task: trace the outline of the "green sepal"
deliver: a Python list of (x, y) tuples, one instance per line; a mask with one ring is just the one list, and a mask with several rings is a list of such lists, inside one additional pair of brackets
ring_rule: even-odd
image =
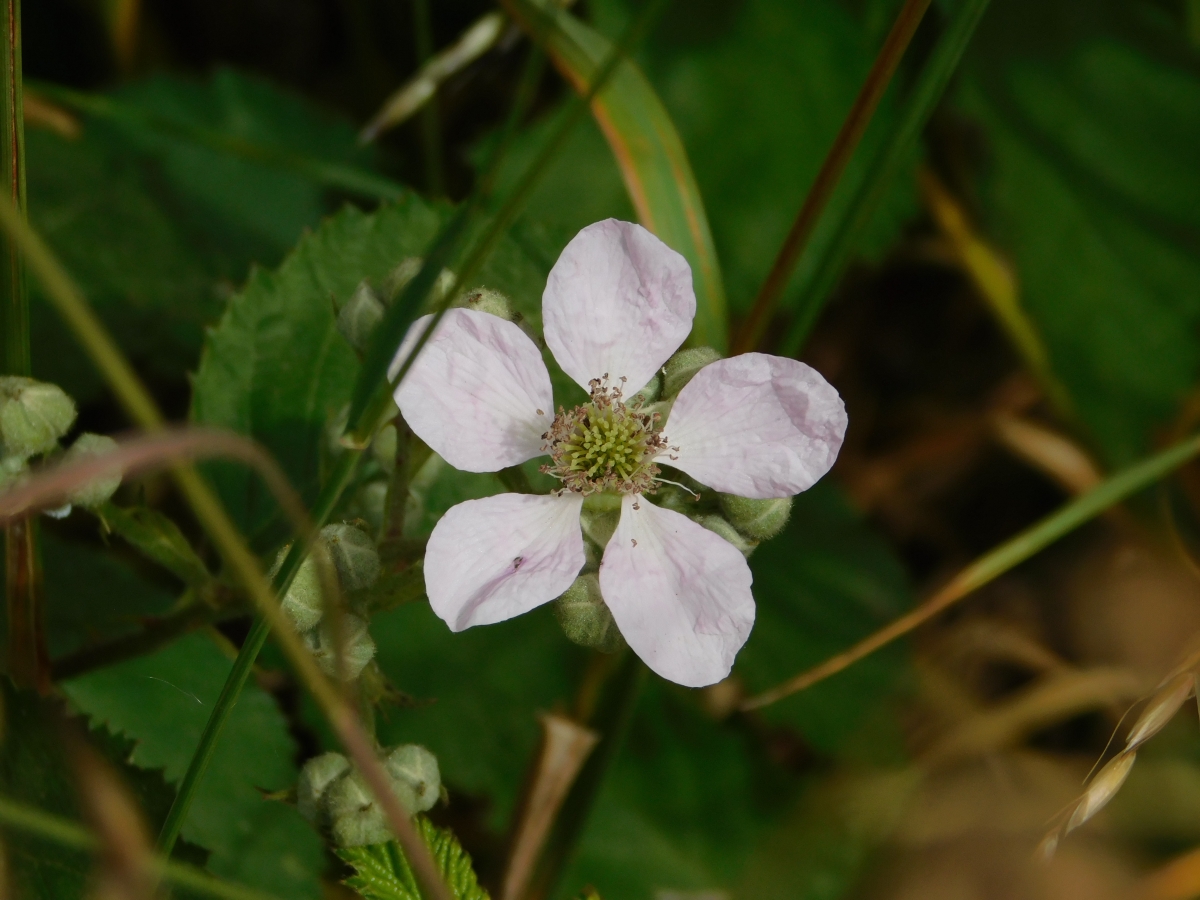
[(111, 503), (106, 503), (94, 510), (107, 529), (118, 535), (144, 556), (171, 572), (187, 585), (199, 588), (212, 583), (213, 577), (203, 562), (195, 552), (174, 521), (157, 511), (146, 507), (121, 508)]

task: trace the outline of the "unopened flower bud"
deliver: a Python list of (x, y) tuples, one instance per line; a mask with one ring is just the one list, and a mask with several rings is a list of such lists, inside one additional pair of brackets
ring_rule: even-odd
[(354, 514), (364, 520), (376, 535), (380, 533), (384, 522), (388, 492), (388, 484), (386, 480), (378, 479), (366, 483), (360, 487), (354, 498), (352, 509)]
[[(70, 502), (84, 508), (93, 509), (102, 505), (110, 499), (121, 484), (122, 475), (119, 472), (100, 476), (67, 495)], [(117, 449), (117, 442), (110, 437), (91, 433), (81, 434), (64, 455), (64, 461), (72, 461), (91, 456), (103, 455)]]
[(328, 752), (310, 759), (304, 764), (298, 780), (296, 793), (298, 810), (310, 823), (317, 824), (326, 794), (330, 786), (350, 769), (350, 762), (342, 755), (335, 752)]
[(513, 321), (515, 315), (511, 302), (504, 294), (486, 287), (479, 287), (466, 292), (457, 299), (453, 306), (462, 308), (471, 309), (491, 314), (508, 321)]
[(358, 286), (350, 298), (338, 312), (336, 322), (338, 330), (351, 346), (360, 353), (365, 350), (373, 332), (384, 317), (385, 307), (367, 282), (363, 281)]
[(554, 611), (567, 638), (574, 643), (608, 653), (618, 652), (625, 643), (601, 594), (597, 574), (586, 574), (578, 577), (572, 585), (554, 602)]
[(699, 347), (677, 351), (663, 367), (663, 378), (662, 397), (675, 397), (700, 369), (720, 359), (721, 355), (715, 349), (708, 347)]
[[(310, 554), (303, 561), (296, 572), (281, 603), (281, 607), (299, 633), (303, 633), (313, 629), (321, 620), (324, 608), (322, 587), (319, 570), (315, 561)], [(271, 572), (272, 578), (282, 565), (291, 546), (290, 544), (282, 548), (279, 552)]]
[(6, 490), (10, 486), (23, 479), (28, 473), (28, 466), (26, 460), (20, 457), (12, 456), (0, 458), (0, 491)]
[(757, 541), (747, 538), (735, 528), (723, 517), (717, 514), (709, 514), (696, 517), (695, 521), (702, 526), (723, 538), (745, 556), (748, 557), (758, 545)]
[(381, 291), (384, 302), (390, 305), (420, 270), (424, 261), (419, 257), (407, 257), (400, 262), (384, 280)]
[(341, 847), (354, 847), (387, 842), (392, 836), (387, 826), (385, 815), (373, 795), (366, 781), (358, 770), (352, 769), (332, 784), (328, 790), (326, 805), (331, 824), (331, 832), (335, 843)]
[[(341, 617), (343, 680), (348, 682), (355, 679), (375, 655), (376, 645), (368, 632), (367, 623), (357, 616), (344, 613)], [(327, 623), (306, 637), (320, 668), (327, 674), (336, 677), (338, 663), (331, 626)]]
[(371, 444), (371, 451), (374, 458), (380, 467), (386, 474), (391, 475), (395, 468), (396, 455), (398, 439), (396, 427), (392, 424), (386, 424), (374, 437)]
[(346, 591), (356, 591), (370, 586), (378, 579), (381, 568), (379, 554), (371, 537), (358, 527), (344, 523), (327, 525), (320, 533), (320, 537), (327, 547), (342, 587)]
[(721, 509), (731, 524), (740, 532), (747, 537), (757, 541), (767, 540), (776, 536), (784, 529), (790, 516), (792, 505), (792, 498), (761, 499), (750, 499), (722, 493), (720, 497)]
[(4, 455), (24, 459), (47, 452), (55, 448), (59, 439), (69, 430), (76, 417), (76, 408), (73, 400), (58, 386), (19, 376), (1, 376), (0, 381), (0, 438)]
[(410, 814), (428, 811), (435, 805), (441, 794), (441, 779), (437, 758), (425, 747), (413, 744), (399, 746), (392, 750), (385, 759), (384, 766), (392, 781), (397, 797)]

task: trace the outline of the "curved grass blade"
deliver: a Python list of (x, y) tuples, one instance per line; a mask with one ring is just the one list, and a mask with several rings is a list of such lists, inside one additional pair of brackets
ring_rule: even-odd
[(777, 351), (783, 356), (797, 356), (831, 294), (859, 244), (864, 231), (906, 159), (910, 158), (925, 125), (945, 90), (990, 0), (964, 0), (953, 14), (918, 76), (888, 139), (882, 143), (866, 178), (847, 207), (823, 258), (800, 288), (795, 315)]
[[(724, 352), (729, 341), (724, 285), (705, 210), (684, 146), (664, 106), (640, 68), (630, 60), (620, 61), (609, 82), (592, 101), (592, 112), (612, 150), (640, 222), (688, 260), (692, 268), (698, 307), (690, 344), (711, 346)], [(607, 39), (570, 14), (534, 0), (503, 0), (504, 8), (546, 49), (556, 67), (581, 95), (591, 85), (600, 66), (613, 47)]]
[(742, 710), (763, 707), (809, 687), (841, 671), (880, 648), (903, 636), (942, 611), (1036, 554), (1086, 522), (1135, 493), (1151, 485), (1200, 454), (1200, 434), (1188, 438), (1151, 457), (1121, 471), (971, 563), (924, 603), (847, 650), (743, 703)]

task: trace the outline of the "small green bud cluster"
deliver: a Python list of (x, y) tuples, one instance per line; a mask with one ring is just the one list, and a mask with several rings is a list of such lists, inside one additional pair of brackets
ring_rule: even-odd
[[(387, 826), (385, 815), (360, 772), (341, 754), (329, 752), (308, 760), (302, 768), (297, 786), (297, 808), (308, 821), (328, 830), (338, 847), (352, 847), (386, 842), (394, 837)], [(407, 744), (383, 752), (383, 766), (398, 800), (411, 816), (427, 811), (435, 805), (443, 792), (437, 759), (430, 751), (419, 745)]]
[[(379, 555), (372, 538), (354, 524), (338, 523), (322, 528), (312, 552), (301, 563), (281, 603), (282, 609), (298, 632), (302, 634), (320, 666), (328, 674), (335, 676), (338, 656), (333, 626), (325, 618), (325, 588), (318, 554), (323, 554), (342, 591), (352, 594), (370, 587), (379, 577), (382, 568)], [(376, 648), (363, 617), (344, 611), (340, 617), (341, 653), (346, 681), (356, 679), (374, 656)], [(290, 544), (279, 551), (272, 572), (277, 572), (290, 549)]]
[[(59, 450), (61, 440), (74, 424), (77, 413), (74, 401), (58, 386), (22, 376), (0, 376), (0, 489), (26, 476), (30, 459), (49, 456)], [(68, 495), (68, 504), (53, 515), (66, 515), (74, 505), (95, 509), (107, 502), (121, 485), (121, 475), (117, 473), (101, 475)], [(64, 454), (64, 461), (75, 461), (85, 457), (103, 455), (116, 449), (117, 443), (110, 437), (84, 432)]]

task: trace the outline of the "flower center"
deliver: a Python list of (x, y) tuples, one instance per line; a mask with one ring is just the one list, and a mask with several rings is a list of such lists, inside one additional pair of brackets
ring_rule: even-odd
[(655, 429), (660, 415), (641, 413), (639, 398), (627, 405), (621, 400), (621, 388), (608, 388), (606, 377), (591, 380), (591, 401), (568, 411), (561, 408), (551, 428), (544, 436), (552, 463), (541, 470), (561, 480), (564, 489), (587, 495), (598, 492), (633, 493), (652, 492), (659, 470), (652, 460), (666, 445), (665, 438)]

